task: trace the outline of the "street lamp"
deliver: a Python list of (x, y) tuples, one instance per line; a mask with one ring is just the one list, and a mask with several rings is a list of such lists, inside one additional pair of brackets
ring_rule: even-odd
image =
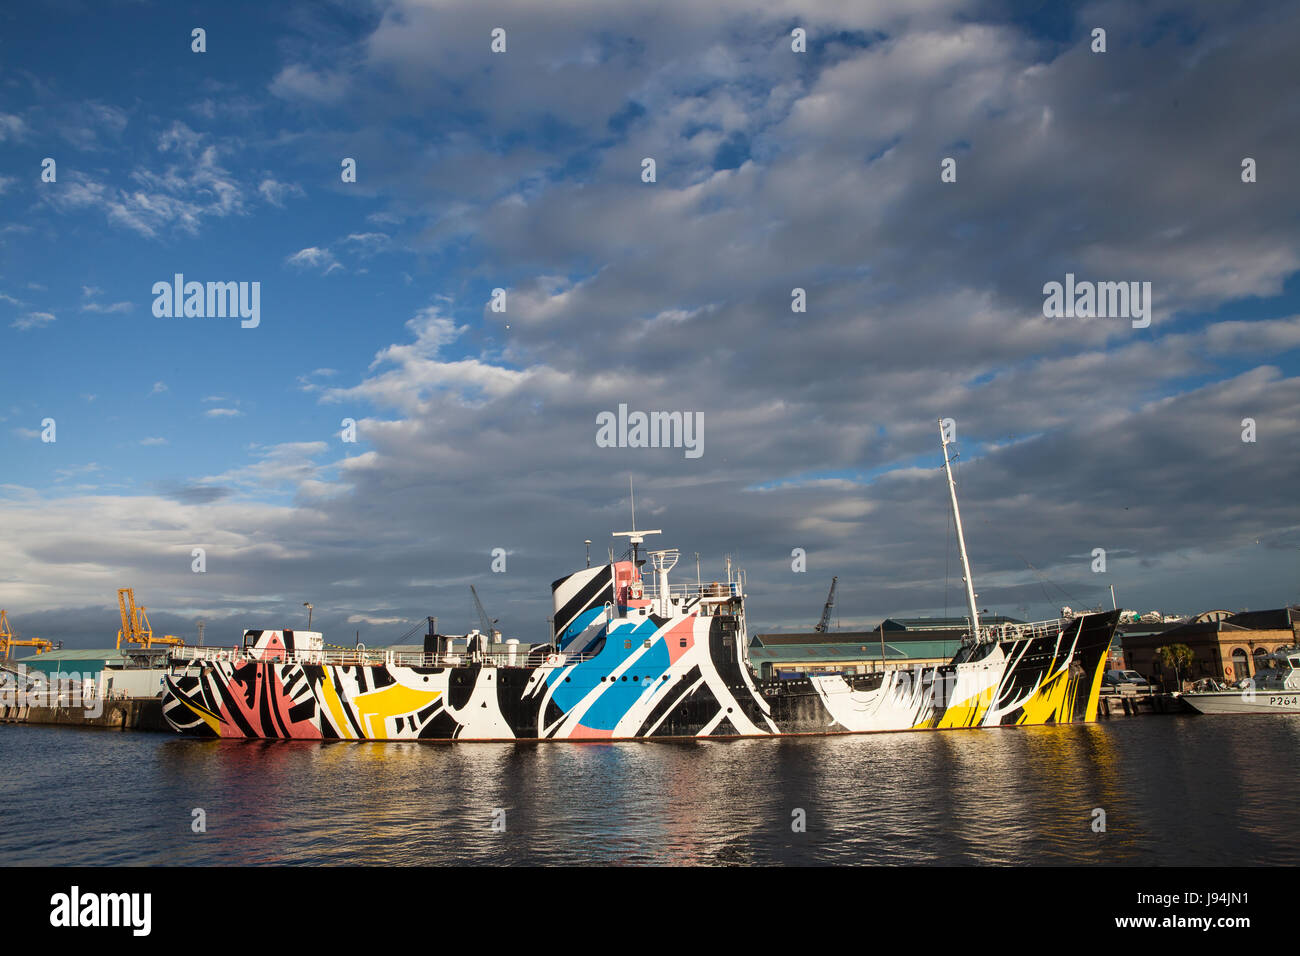
[(303, 605), (304, 607), (308, 608), (309, 614), (308, 631), (312, 630), (311, 629), (312, 623), (312, 615), (313, 605), (308, 602), (304, 602)]

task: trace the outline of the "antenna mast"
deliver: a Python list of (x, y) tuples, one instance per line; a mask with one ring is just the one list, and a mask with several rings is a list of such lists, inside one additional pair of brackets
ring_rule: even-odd
[(949, 443), (944, 432), (943, 420), (939, 419), (939, 425), (945, 468), (962, 564), (967, 601), (971, 624), (971, 635), (974, 641), (978, 643), (980, 639), (978, 613), (971, 572), (967, 555), (962, 524), (951, 466), (947, 448)]
[(629, 476), (629, 485), (631, 494), (632, 512), (632, 531), (626, 532), (615, 532), (612, 536), (624, 536), (628, 537), (633, 550), (633, 563), (635, 567), (639, 567), (641, 563), (639, 559), (639, 545), (644, 542), (646, 535), (661, 534), (662, 530), (637, 530), (635, 518), (635, 502), (631, 476)]

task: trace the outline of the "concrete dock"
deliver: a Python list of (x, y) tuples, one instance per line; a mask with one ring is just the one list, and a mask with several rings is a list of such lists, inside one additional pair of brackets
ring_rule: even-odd
[(83, 705), (71, 706), (36, 706), (24, 704), (0, 704), (0, 723), (17, 723), (93, 727), (121, 730), (140, 730), (165, 732), (170, 729), (162, 717), (162, 697), (144, 698), (117, 698), (102, 701), (102, 707), (87, 708)]
[(1189, 706), (1178, 697), (1165, 693), (1138, 693), (1116, 692), (1099, 695), (1097, 717), (1101, 719), (1152, 714), (1177, 714), (1190, 712)]

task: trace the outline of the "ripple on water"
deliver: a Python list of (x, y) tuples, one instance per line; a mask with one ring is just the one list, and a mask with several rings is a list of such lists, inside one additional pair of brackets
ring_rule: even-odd
[[(1291, 796), (1300, 717), (1266, 716), (1246, 718), (1149, 717), (1062, 727), (761, 740), (648, 743), (438, 745), (186, 740), (160, 735), (14, 726), (0, 726), (0, 758), (7, 769), (0, 806), (0, 864), (562, 864), (566, 863), (743, 865), (758, 864), (1294, 864), (1300, 861), (1300, 814)], [(190, 830), (195, 807), (207, 813), (207, 833)], [(1106, 812), (1106, 832), (1091, 829), (1097, 808)]]

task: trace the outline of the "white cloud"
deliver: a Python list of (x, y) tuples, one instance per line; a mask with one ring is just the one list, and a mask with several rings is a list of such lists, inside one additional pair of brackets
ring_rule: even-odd
[(22, 118), (14, 114), (0, 113), (0, 141), (23, 139), (26, 129), (26, 124)]
[(385, 248), (390, 244), (391, 240), (387, 234), (374, 232), (349, 234), (344, 241), (356, 247), (356, 253), (364, 257), (372, 255)]
[(243, 415), (243, 412), (237, 409), (227, 408), (213, 408), (204, 412), (204, 416), (212, 418), (231, 417), (238, 417)]
[(296, 184), (284, 183), (271, 177), (267, 177), (261, 181), (258, 187), (258, 191), (269, 204), (278, 207), (283, 207), (285, 200), (289, 197), (300, 197), (304, 195), (304, 190)]
[(83, 465), (55, 469), (56, 481), (62, 481), (72, 478), (98, 473), (103, 471), (103, 467), (94, 461)]
[(48, 312), (30, 312), (11, 323), (11, 327), (24, 331), (42, 327), (56, 321), (56, 316)]
[(110, 304), (105, 304), (94, 302), (85, 303), (81, 307), (81, 311), (85, 312), (109, 314), (130, 312), (134, 307), (134, 304), (128, 301), (123, 301)]
[(325, 275), (337, 269), (343, 268), (327, 248), (315, 247), (307, 247), (287, 257), (285, 261), (287, 265), (302, 269), (311, 269), (322, 268)]
[(194, 131), (183, 123), (176, 122), (159, 137), (159, 151), (164, 154), (175, 154), (177, 160), (160, 170), (137, 168), (129, 175), (137, 188), (129, 189), (99, 181), (85, 174), (71, 173), (66, 182), (61, 175), (59, 189), (41, 191), (40, 198), (61, 212), (95, 209), (102, 212), (110, 222), (148, 237), (156, 237), (165, 230), (174, 229), (190, 235), (197, 235), (204, 219), (245, 214), (244, 188), (218, 161), (220, 149), (215, 145), (203, 145), (208, 135)]
[(341, 98), (347, 88), (347, 78), (340, 73), (323, 70), (315, 70), (300, 64), (290, 64), (282, 69), (273, 80), (269, 88), (274, 95), (286, 99), (303, 99), (316, 102), (334, 102)]

